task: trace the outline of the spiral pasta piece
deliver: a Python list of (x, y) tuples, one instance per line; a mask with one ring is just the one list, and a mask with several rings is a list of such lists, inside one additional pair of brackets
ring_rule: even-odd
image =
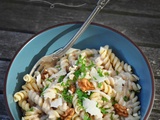
[(131, 81), (127, 81), (126, 83), (128, 86), (129, 90), (139, 91), (141, 88), (139, 84), (137, 83), (136, 85), (136, 83)]
[(137, 76), (131, 73), (127, 72), (121, 72), (118, 76), (122, 77), (123, 79), (129, 81), (127, 80), (134, 82), (138, 81), (139, 79)]
[(75, 114), (73, 115), (71, 120), (83, 120), (80, 116), (79, 114)]
[(115, 96), (116, 91), (109, 85), (105, 82), (101, 82), (99, 86), (97, 83), (97, 87), (102, 91), (107, 94), (108, 94), (113, 97), (114, 96)]
[(23, 78), (24, 81), (27, 82), (35, 82), (35, 78), (28, 74), (26, 74)]
[(31, 90), (29, 92), (29, 98), (35, 103), (40, 106), (45, 113), (49, 115), (49, 118), (56, 119), (60, 117), (57, 111), (56, 111), (51, 108), (48, 100), (45, 100), (42, 98), (35, 92)]
[(68, 61), (67, 56), (65, 56), (60, 59), (60, 64), (61, 68), (66, 70), (67, 72), (69, 68), (69, 59)]
[(69, 108), (66, 102), (64, 103), (56, 109), (56, 110), (60, 116), (64, 115), (65, 111)]
[(104, 82), (112, 87), (114, 87), (115, 83), (115, 81), (113, 77), (108, 76), (106, 80)]
[(118, 92), (117, 94), (116, 92), (115, 99), (116, 101), (123, 106), (126, 106), (126, 101), (124, 101), (124, 97), (123, 92)]
[(113, 52), (110, 57), (111, 62), (115, 70), (119, 72), (123, 71), (123, 69), (121, 65), (120, 60), (119, 61), (118, 56), (117, 58)]
[(19, 106), (24, 110), (26, 111), (30, 109), (30, 107), (29, 103), (25, 100), (21, 99), (23, 100), (18, 101)]
[(27, 83), (21, 87), (28, 92), (29, 90), (33, 90), (37, 92), (39, 92), (40, 91), (37, 84), (34, 82), (30, 82), (28, 83)]
[(58, 68), (54, 67), (50, 67), (45, 69), (47, 70), (47, 71), (50, 76), (53, 74), (55, 74), (59, 71)]
[(97, 93), (95, 92), (91, 94), (90, 99), (91, 100), (93, 100), (97, 102), (98, 103), (98, 107), (101, 107), (103, 104), (102, 95), (101, 97), (100, 93)]
[(97, 65), (102, 67), (103, 65), (105, 69), (109, 70), (113, 70), (112, 65), (110, 61), (110, 58), (109, 57), (111, 53), (110, 49), (108, 47), (104, 48), (106, 47), (100, 47), (99, 53), (100, 55), (101, 56), (97, 57), (96, 62)]
[(26, 99), (28, 97), (28, 93), (24, 90), (22, 90), (20, 91), (15, 93), (14, 96), (14, 101), (17, 102), (23, 99)]
[(77, 60), (79, 55), (79, 51), (73, 51), (72, 53), (68, 54), (69, 65), (70, 64), (72, 66), (76, 64), (76, 60)]
[(133, 90), (130, 94), (129, 99), (131, 99), (127, 102), (127, 106), (129, 109), (130, 114), (137, 114), (137, 113), (140, 109), (141, 105), (140, 107), (140, 102), (138, 101), (138, 97), (136, 95), (134, 91)]
[(86, 50), (82, 50), (80, 54), (81, 55), (83, 56), (81, 57), (89, 57), (97, 54), (98, 53), (97, 50), (93, 49), (84, 49)]
[(24, 120), (40, 120), (40, 116), (42, 113), (42, 111), (36, 107), (32, 107), (32, 109), (31, 107), (29, 111), (28, 109), (25, 113), (25, 116), (21, 118)]
[(58, 83), (56, 84), (51, 86), (44, 91), (43, 95), (45, 99), (49, 98), (52, 99), (56, 98), (57, 93), (64, 90), (64, 88), (60, 85), (62, 84)]
[(121, 63), (121, 66), (123, 66), (124, 71), (132, 73), (132, 69), (131, 66), (126, 63), (125, 64), (123, 60)]

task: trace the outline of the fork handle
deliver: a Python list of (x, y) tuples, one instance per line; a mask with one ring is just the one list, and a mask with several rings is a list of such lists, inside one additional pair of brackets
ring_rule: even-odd
[(60, 57), (64, 55), (64, 53), (66, 53), (69, 49), (70, 48), (72, 47), (75, 42), (87, 28), (91, 22), (92, 22), (94, 17), (100, 12), (100, 9), (101, 11), (104, 7), (109, 1), (110, 0), (99, 0), (97, 3), (96, 7), (95, 8), (87, 19), (83, 24), (76, 34), (72, 37), (72, 38), (64, 47), (60, 49), (56, 52), (54, 53), (57, 54), (57, 52), (59, 56), (57, 57)]

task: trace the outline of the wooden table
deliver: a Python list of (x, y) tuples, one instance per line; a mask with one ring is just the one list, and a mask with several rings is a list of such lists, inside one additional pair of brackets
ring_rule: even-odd
[[(1, 0), (0, 3), (0, 84), (0, 119), (6, 120), (10, 119), (5, 108), (5, 104), (3, 94), (4, 89), (5, 75), (7, 71), (9, 64), (16, 53), (27, 40), (34, 35), (39, 32), (47, 28), (61, 23), (75, 21), (79, 21), (83, 22), (92, 11), (96, 4), (96, 0), (48, 0), (48, 2), (52, 2), (56, 3), (59, 2), (64, 3), (68, 5), (76, 5), (75, 7), (67, 7), (55, 4), (54, 8), (50, 8), (50, 4), (42, 2), (32, 2), (29, 0)], [(113, 28), (119, 31), (127, 36), (133, 40), (140, 48), (144, 53), (148, 59), (152, 67), (154, 73), (155, 79), (155, 89), (156, 87), (155, 95), (155, 99), (154, 104), (149, 120), (160, 120), (160, 0), (111, 0), (109, 4), (105, 8), (94, 20), (94, 22), (108, 26)], [(77, 5), (83, 5), (81, 7)]]

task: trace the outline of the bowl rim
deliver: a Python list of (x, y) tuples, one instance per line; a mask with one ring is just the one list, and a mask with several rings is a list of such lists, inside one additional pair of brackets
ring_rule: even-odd
[[(149, 61), (145, 55), (135, 42), (134, 42), (128, 37), (121, 32), (117, 30), (106, 25), (103, 25), (99, 23), (92, 22), (91, 25), (100, 26), (98, 27), (106, 28), (110, 30), (119, 34), (125, 38), (135, 46), (139, 51), (145, 60), (149, 69), (149, 70), (151, 76), (152, 82), (153, 83), (152, 86), (152, 92), (151, 101), (149, 107), (145, 116), (144, 115), (144, 120), (147, 120), (149, 117), (151, 113), (153, 107), (155, 96), (155, 84), (154, 75), (150, 64)], [(54, 25), (50, 27), (44, 29), (39, 32), (38, 32), (31, 37), (18, 49), (13, 57), (10, 62), (9, 66), (8, 66), (4, 81), (4, 97), (5, 107), (8, 114), (11, 119), (14, 120), (14, 118), (9, 108), (9, 106), (7, 100), (6, 88), (7, 80), (9, 72), (9, 71), (14, 60), (18, 54), (24, 47), (26, 44), (30, 42), (33, 38), (46, 31), (54, 28), (66, 25), (75, 24), (83, 24), (83, 22), (64, 22), (66, 23), (62, 23)]]

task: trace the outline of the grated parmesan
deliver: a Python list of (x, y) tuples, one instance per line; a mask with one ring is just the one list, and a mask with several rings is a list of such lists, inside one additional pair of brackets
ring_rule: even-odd
[(97, 102), (94, 101), (87, 98), (86, 97), (83, 101), (83, 107), (87, 110), (85, 111), (92, 115), (99, 117), (97, 118), (102, 118), (103, 114), (101, 113), (100, 109), (96, 107), (97, 103)]
[(62, 105), (62, 98), (57, 98), (59, 99), (55, 99), (55, 100), (51, 102), (51, 107), (53, 107), (57, 108)]

